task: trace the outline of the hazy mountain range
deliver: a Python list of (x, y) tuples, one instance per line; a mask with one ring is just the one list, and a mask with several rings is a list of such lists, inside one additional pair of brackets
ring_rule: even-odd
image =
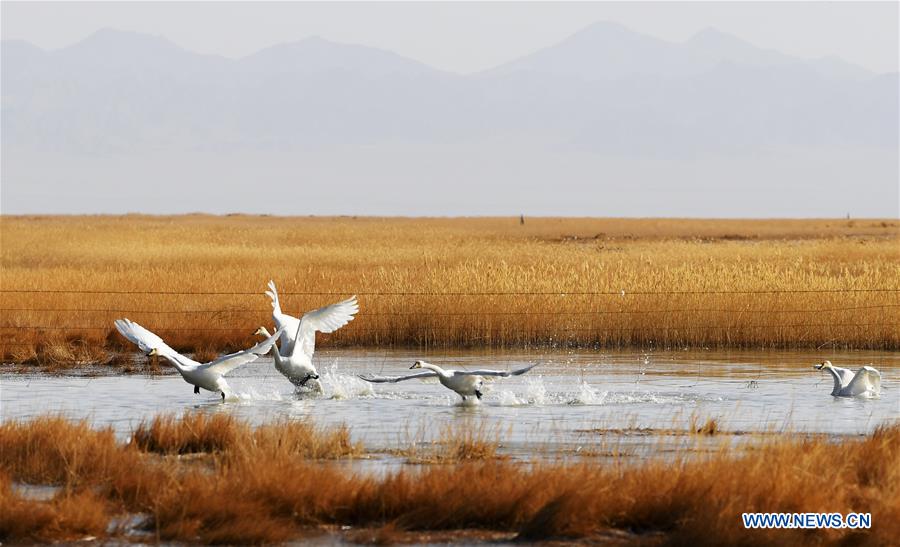
[[(755, 216), (854, 214), (893, 216), (897, 213), (898, 73), (874, 74), (836, 58), (805, 60), (757, 47), (710, 28), (680, 44), (638, 34), (613, 23), (596, 23), (560, 43), (480, 73), (460, 76), (386, 51), (314, 38), (274, 46), (237, 60), (188, 52), (162, 37), (105, 29), (67, 48), (47, 52), (23, 41), (2, 41), (2, 84), (3, 212), (236, 211), (305, 214), (507, 214), (522, 211), (549, 214)], [(295, 199), (274, 201), (246, 188), (258, 186)], [(757, 190), (768, 195), (737, 200), (727, 199)], [(698, 194), (711, 199), (707, 205), (696, 201)], [(464, 199), (459, 191), (476, 193)]]

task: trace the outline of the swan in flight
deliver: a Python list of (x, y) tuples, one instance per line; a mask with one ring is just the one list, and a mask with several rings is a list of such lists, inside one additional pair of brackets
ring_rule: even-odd
[(175, 351), (157, 335), (126, 318), (114, 321), (116, 328), (123, 336), (149, 355), (159, 355), (174, 365), (185, 381), (194, 386), (194, 393), (199, 394), (201, 388), (210, 391), (220, 393), (223, 400), (227, 397), (231, 398), (233, 394), (224, 378), (225, 374), (237, 367), (254, 361), (269, 351), (280, 334), (280, 330), (262, 342), (248, 349), (223, 356), (208, 363), (199, 363)]
[(378, 383), (392, 383), (419, 378), (437, 377), (442, 385), (460, 395), (464, 401), (470, 396), (474, 396), (480, 400), (483, 396), (484, 376), (508, 377), (521, 375), (531, 370), (536, 364), (510, 371), (491, 370), (487, 369), (470, 371), (456, 370), (446, 370), (436, 365), (418, 360), (409, 369), (427, 369), (422, 372), (401, 376), (390, 377), (373, 375), (360, 375), (359, 377), (367, 382)]
[(880, 395), (881, 387), (881, 373), (871, 366), (863, 366), (854, 374), (851, 370), (833, 366), (829, 360), (813, 366), (818, 370), (826, 370), (833, 376), (834, 384), (831, 395), (847, 397), (858, 396), (872, 397)]
[[(279, 347), (272, 346), (271, 350), (274, 360), (276, 369), (297, 387), (303, 387), (311, 380), (315, 380), (316, 390), (322, 392), (317, 371), (312, 362), (315, 346), (315, 332), (332, 333), (352, 321), (359, 308), (356, 296), (340, 302), (305, 313), (301, 319), (283, 313), (280, 304), (274, 281), (269, 281), (267, 294), (270, 298), (273, 309), (273, 319), (276, 327), (280, 332)], [(269, 331), (264, 327), (260, 327), (255, 334), (270, 337)]]

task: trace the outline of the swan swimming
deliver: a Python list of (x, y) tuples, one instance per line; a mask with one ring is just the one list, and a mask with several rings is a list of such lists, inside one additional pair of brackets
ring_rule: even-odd
[(465, 402), (469, 396), (474, 396), (480, 400), (483, 396), (484, 376), (493, 376), (506, 377), (522, 375), (538, 365), (534, 364), (522, 368), (510, 371), (491, 370), (487, 369), (470, 371), (454, 370), (446, 370), (436, 365), (419, 360), (418, 359), (409, 369), (426, 369), (426, 371), (408, 375), (391, 377), (372, 375), (360, 375), (359, 377), (367, 382), (378, 383), (392, 383), (419, 378), (437, 377), (442, 385), (460, 395)]
[(863, 366), (854, 374), (851, 370), (833, 366), (829, 360), (813, 366), (818, 370), (827, 370), (833, 377), (834, 385), (831, 395), (836, 396), (848, 397), (859, 396), (870, 397), (879, 396), (881, 389), (881, 373), (871, 366)]
[[(360, 310), (355, 295), (346, 300), (305, 313), (301, 319), (282, 313), (277, 291), (273, 281), (269, 281), (266, 293), (270, 297), (273, 310), (273, 318), (276, 328), (280, 331), (279, 347), (272, 346), (270, 350), (274, 359), (276, 369), (297, 387), (304, 387), (310, 380), (315, 380), (315, 391), (322, 392), (319, 376), (311, 361), (315, 348), (315, 335), (317, 331), (327, 333), (334, 332), (354, 319), (354, 315)], [(264, 327), (260, 327), (255, 334), (271, 337), (268, 330)]]
[(226, 396), (230, 398), (234, 395), (223, 376), (237, 367), (254, 361), (269, 351), (282, 331), (281, 329), (258, 344), (248, 349), (223, 356), (208, 363), (199, 363), (177, 352), (170, 347), (157, 335), (126, 318), (114, 321), (117, 329), (124, 337), (136, 345), (150, 356), (159, 355), (173, 364), (185, 381), (194, 386), (194, 393), (199, 394), (201, 388), (213, 392), (220, 392), (223, 402)]

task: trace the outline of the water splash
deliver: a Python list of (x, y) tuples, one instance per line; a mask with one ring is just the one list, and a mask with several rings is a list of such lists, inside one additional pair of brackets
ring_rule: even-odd
[(526, 378), (526, 399), (529, 404), (542, 405), (548, 403), (548, 393), (543, 381), (543, 376), (540, 375)]
[(461, 398), (457, 397), (457, 400), (453, 406), (455, 407), (466, 408), (478, 407), (481, 405), (481, 401), (476, 397), (468, 397), (464, 400)]
[(513, 391), (507, 390), (499, 390), (497, 392), (498, 404), (501, 406), (518, 406), (527, 405), (529, 401), (519, 398)]
[(591, 387), (586, 381), (582, 381), (578, 391), (575, 393), (575, 397), (567, 403), (571, 405), (603, 405), (608, 395), (608, 391), (601, 391), (598, 389)]
[(332, 365), (321, 377), (326, 398), (337, 400), (351, 399), (372, 396), (374, 395), (374, 390), (371, 384), (351, 375), (343, 374), (337, 372), (336, 365)]
[(240, 392), (234, 392), (234, 400), (243, 402), (256, 401), (280, 401), (285, 400), (284, 393), (273, 388), (259, 388), (252, 386), (248, 386)]

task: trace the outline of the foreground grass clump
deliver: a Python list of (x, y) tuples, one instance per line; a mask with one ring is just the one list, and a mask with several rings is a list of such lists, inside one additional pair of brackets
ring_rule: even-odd
[[(398, 541), (404, 534), (438, 530), (499, 530), (529, 541), (551, 539), (597, 541), (612, 533), (631, 542), (707, 545), (795, 544), (799, 543), (889, 545), (900, 536), (900, 425), (880, 428), (866, 438), (838, 443), (828, 438), (773, 437), (758, 448), (734, 457), (726, 448), (709, 456), (676, 455), (674, 461), (649, 461), (641, 465), (537, 463), (528, 465), (495, 459), (404, 469), (385, 476), (353, 473), (344, 465), (310, 459), (303, 450), (296, 450), (297, 435), (288, 423), (253, 429), (240, 422), (221, 422), (253, 435), (239, 443), (217, 443), (204, 473), (190, 460), (149, 455), (135, 443), (110, 445), (105, 432), (86, 431), (84, 424), (42, 419), (31, 422), (4, 424), (0, 436), (0, 541), (70, 539), (86, 535), (108, 537), (105, 524), (128, 512), (147, 515), (140, 527), (154, 540), (237, 544), (279, 542), (321, 532), (323, 526), (352, 526), (351, 537)], [(744, 530), (740, 513), (751, 512), (871, 512), (873, 523), (871, 530)], [(126, 475), (117, 467), (71, 466), (44, 437), (52, 434), (73, 440), (75, 454), (90, 454), (88, 445), (97, 444), (131, 464)], [(10, 481), (60, 484), (63, 488), (49, 501), (28, 500), (14, 491)], [(22, 455), (55, 462), (56, 473), (23, 465)], [(214, 420), (192, 420), (184, 428), (210, 428)], [(178, 427), (178, 423), (165, 418), (166, 428)], [(372, 534), (359, 533), (360, 528), (378, 530)]]
[(101, 497), (89, 490), (75, 492), (65, 491), (59, 493), (46, 503), (23, 499), (12, 492), (9, 477), (4, 473), (0, 473), (0, 541), (15, 542), (36, 542), (69, 541), (81, 539), (87, 536), (97, 537), (106, 535), (111, 518), (108, 505)]
[[(114, 217), (0, 217), (3, 286), (0, 290), (0, 353), (3, 360), (58, 367), (64, 363), (113, 362), (117, 352), (135, 350), (114, 333), (111, 321), (124, 315), (159, 333), (176, 349), (208, 356), (251, 344), (257, 326), (271, 323), (271, 308), (263, 292), (268, 279), (277, 281), (284, 310), (296, 314), (358, 293), (362, 310), (354, 322), (320, 340), (322, 345), (491, 346), (558, 345), (612, 347), (840, 347), (900, 349), (900, 279), (897, 275), (900, 223), (895, 220), (820, 220), (536, 219), (470, 218), (451, 219), (218, 217), (197, 215), (163, 217), (128, 216)], [(15, 292), (11, 289), (90, 292)]]
[(503, 435), (498, 427), (488, 427), (483, 423), (476, 425), (464, 422), (443, 431), (441, 437), (428, 442), (417, 440), (409, 441), (407, 447), (389, 451), (394, 454), (407, 457), (407, 463), (432, 463), (447, 464), (491, 460), (503, 457), (498, 452)]
[(72, 422), (57, 416), (38, 418), (25, 424), (18, 422), (5, 422), (0, 425), (0, 460), (3, 469), (17, 480), (38, 484), (80, 486), (82, 482), (89, 484), (103, 482), (140, 464), (137, 452), (123, 448), (117, 442), (113, 431), (109, 428), (98, 430), (92, 429), (86, 421)]
[(253, 457), (261, 452), (269, 455), (279, 453), (313, 459), (338, 458), (362, 454), (362, 446), (351, 441), (349, 430), (344, 426), (326, 430), (305, 422), (281, 421), (254, 428), (230, 415), (195, 413), (185, 415), (179, 418), (170, 415), (158, 416), (151, 421), (139, 423), (132, 436), (132, 443), (141, 450), (163, 454), (224, 453), (230, 456), (239, 455)]

